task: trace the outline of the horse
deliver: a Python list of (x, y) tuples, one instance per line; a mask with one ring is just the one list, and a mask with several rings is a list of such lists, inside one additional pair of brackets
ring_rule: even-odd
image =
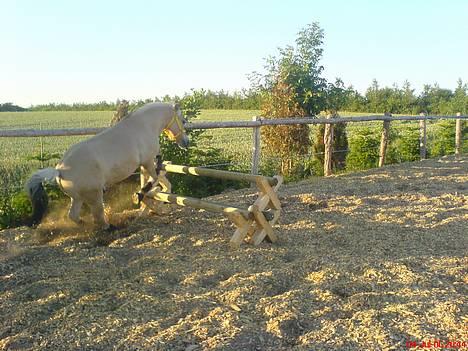
[(139, 190), (138, 199), (142, 199), (144, 194), (150, 190), (157, 180), (161, 164), (159, 138), (163, 130), (170, 140), (177, 142), (179, 147), (186, 149), (190, 142), (184, 128), (186, 121), (183, 116), (179, 105), (166, 103), (149, 103), (138, 109), (113, 126), (90, 138), (71, 146), (56, 166), (39, 170), (30, 177), (25, 186), (26, 191), (31, 201), (33, 211), (30, 226), (34, 226), (39, 224), (47, 211), (48, 197), (43, 185), (44, 182), (56, 182), (60, 188), (71, 200), (68, 216), (74, 223), (81, 224), (80, 211), (83, 204), (87, 205), (91, 211), (95, 225), (102, 229), (115, 229), (107, 221), (104, 214), (103, 195), (106, 188), (127, 178), (139, 167), (144, 174), (149, 175), (149, 181)]

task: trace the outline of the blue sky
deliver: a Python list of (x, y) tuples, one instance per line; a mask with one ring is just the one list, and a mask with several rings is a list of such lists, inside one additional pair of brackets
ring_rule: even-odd
[(363, 93), (375, 77), (382, 85), (402, 84), (407, 78), (418, 92), (424, 84), (438, 82), (440, 86), (453, 89), (459, 77), (468, 82), (468, 0), (420, 0), (340, 1), (336, 0), (236, 1), (167, 1), (29, 0), (0, 0), (0, 102), (10, 101), (24, 106), (50, 102), (93, 102), (103, 100), (113, 101), (119, 98), (134, 99), (185, 93), (192, 88), (235, 90), (250, 86), (246, 74), (262, 68), (264, 58), (277, 53), (277, 48), (294, 43), (297, 32), (308, 23), (318, 21), (325, 32), (324, 57), (325, 77), (332, 80), (339, 77)]

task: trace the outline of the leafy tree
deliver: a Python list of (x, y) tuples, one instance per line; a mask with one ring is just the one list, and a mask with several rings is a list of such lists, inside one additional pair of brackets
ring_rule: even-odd
[(251, 81), (255, 89), (264, 94), (268, 94), (278, 83), (287, 85), (292, 87), (297, 102), (307, 115), (313, 116), (323, 110), (325, 103), (324, 98), (326, 86), (326, 81), (321, 75), (324, 68), (319, 64), (323, 51), (322, 47), (324, 35), (323, 31), (319, 26), (317, 22), (308, 25), (299, 32), (294, 46), (288, 46), (279, 49), (279, 57), (272, 56), (267, 59), (264, 67), (266, 72), (262, 75), (255, 71), (250, 77)]
[(418, 113), (417, 102), (417, 98), (414, 93), (414, 89), (412, 89), (410, 83), (406, 79), (403, 85), (401, 97), (401, 109), (395, 113), (401, 113), (416, 114)]
[(457, 82), (457, 87), (454, 92), (453, 97), (450, 102), (451, 106), (451, 111), (455, 112), (453, 113), (459, 112), (464, 115), (468, 114), (468, 84), (463, 84), (463, 82), (460, 78)]
[[(254, 72), (250, 77), (252, 84), (261, 97), (262, 101), (262, 115), (266, 118), (290, 118), (316, 115), (326, 107), (326, 80), (321, 77), (323, 66), (319, 65), (323, 50), (322, 48), (324, 33), (316, 22), (308, 25), (299, 32), (294, 47), (290, 45), (279, 49), (279, 55), (269, 57), (264, 64), (265, 73)], [(263, 139), (268, 153), (281, 156), (281, 170), (284, 175), (290, 176), (298, 172), (299, 164), (294, 161), (297, 155), (302, 155), (306, 154), (310, 145), (308, 125), (293, 125), (291, 126), (274, 126), (262, 128)]]
[(14, 104), (10, 102), (6, 102), (8, 103), (0, 103), (0, 112), (14, 112), (25, 111), (28, 110), (24, 108)]
[(372, 82), (371, 86), (367, 89), (365, 96), (368, 103), (369, 111), (372, 112), (377, 112), (381, 110), (381, 106), (383, 105), (380, 96), (381, 96), (380, 92), (380, 88), (378, 83), (376, 79), (375, 78)]
[(453, 113), (451, 110), (450, 102), (453, 96), (452, 91), (448, 89), (444, 89), (440, 88), (438, 84), (434, 84), (434, 86), (428, 85), (424, 85), (423, 90), (419, 98), (419, 105), (421, 112), (424, 112), (428, 114), (449, 114)]
[(368, 110), (367, 105), (367, 99), (363, 96), (362, 96), (352, 85), (347, 88), (345, 93), (346, 97), (344, 105), (341, 107), (346, 111), (359, 112)]

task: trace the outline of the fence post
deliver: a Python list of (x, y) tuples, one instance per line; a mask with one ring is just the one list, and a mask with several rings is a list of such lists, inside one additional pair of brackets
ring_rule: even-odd
[[(390, 122), (390, 120), (384, 120), (383, 123), (383, 128), (381, 138), (380, 148), (379, 159), (379, 167), (383, 167), (385, 163), (387, 148), (389, 140)], [(385, 113), (385, 117), (390, 117), (393, 116), (389, 113)]]
[(426, 121), (425, 117), (426, 117), (425, 113), (420, 113), (420, 116), (424, 118), (425, 119), (420, 119), (419, 123), (420, 135), (420, 159), (422, 160), (426, 159), (427, 155), (427, 140), (426, 125)]
[[(40, 140), (40, 158), (41, 168), (44, 168), (44, 149), (43, 138), (41, 135)], [(42, 132), (42, 123), (40, 123), (39, 128)]]
[[(261, 147), (261, 139), (260, 126), (257, 126), (251, 129), (253, 129), (253, 137), (252, 158), (252, 163), (251, 174), (258, 174), (259, 172), (260, 155)], [(261, 117), (255, 116), (253, 118), (252, 116), (252, 121), (257, 121), (261, 120)]]
[[(455, 156), (458, 160), (460, 158), (461, 152), (461, 137), (462, 133), (461, 122), (461, 118), (459, 118), (456, 119), (455, 139)], [(459, 111), (456, 115), (459, 117), (461, 116), (461, 113)]]
[[(324, 137), (324, 148), (325, 146), (324, 155), (324, 176), (328, 176), (332, 175), (332, 155), (333, 149), (332, 151), (333, 137), (333, 124), (325, 124)], [(332, 118), (332, 114), (328, 114), (327, 118)]]

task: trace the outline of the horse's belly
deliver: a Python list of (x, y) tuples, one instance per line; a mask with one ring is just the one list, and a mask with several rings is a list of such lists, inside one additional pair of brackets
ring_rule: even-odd
[(130, 176), (137, 170), (138, 166), (138, 165), (133, 162), (128, 162), (130, 163), (126, 163), (119, 165), (114, 166), (110, 168), (105, 179), (107, 187), (108, 186), (124, 180), (128, 178)]

